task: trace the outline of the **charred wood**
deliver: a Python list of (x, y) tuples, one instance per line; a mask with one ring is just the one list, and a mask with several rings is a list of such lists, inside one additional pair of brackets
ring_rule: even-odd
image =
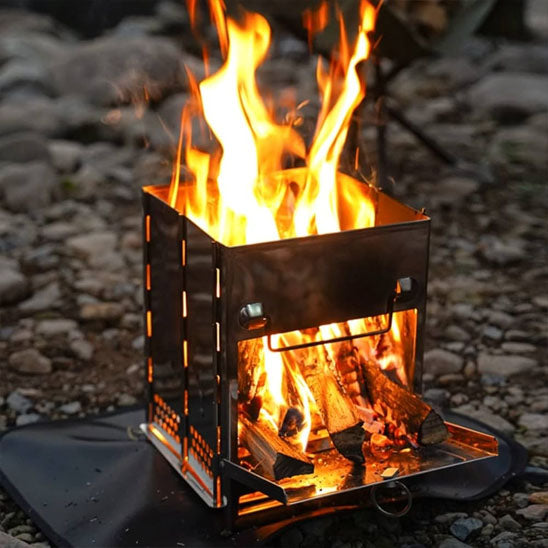
[(241, 427), (240, 434), (241, 443), (246, 447), (265, 473), (276, 480), (303, 474), (311, 474), (314, 470), (314, 465), (306, 455), (279, 437), (276, 433), (260, 422), (252, 422), (240, 416)]
[(301, 369), (306, 382), (313, 396), (324, 424), (336, 449), (346, 458), (357, 463), (364, 463), (362, 448), (365, 437), (365, 431), (362, 427), (363, 423), (358, 415), (353, 402), (349, 395), (345, 393), (326, 364), (321, 364), (317, 360), (304, 364)]

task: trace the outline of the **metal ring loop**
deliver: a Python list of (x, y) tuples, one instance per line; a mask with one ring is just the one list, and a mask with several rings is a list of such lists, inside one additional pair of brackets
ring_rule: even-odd
[[(385, 485), (384, 483), (375, 485), (371, 488), (370, 494), (371, 500), (375, 508), (384, 515), (392, 518), (401, 517), (407, 514), (411, 509), (413, 500), (412, 495), (408, 487), (403, 483), (399, 481), (393, 481)], [(406, 495), (407, 501), (403, 509), (397, 512), (392, 512), (382, 507), (378, 502), (376, 493), (379, 487), (395, 488), (396, 486), (400, 487)]]

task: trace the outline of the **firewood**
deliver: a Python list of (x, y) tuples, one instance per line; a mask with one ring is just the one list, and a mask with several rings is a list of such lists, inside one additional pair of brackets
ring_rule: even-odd
[(429, 445), (444, 441), (449, 434), (442, 418), (427, 404), (418, 397), (387, 377), (380, 369), (378, 365), (364, 359), (356, 348), (349, 342), (340, 344), (337, 355), (337, 369), (344, 377), (349, 378), (351, 372), (356, 371), (354, 385), (354, 390), (359, 390), (374, 408), (380, 407), (385, 413), (389, 413), (393, 420), (404, 425), (409, 435), (422, 445)]
[(351, 398), (346, 394), (325, 362), (321, 362), (317, 360), (307, 360), (307, 363), (301, 364), (301, 370), (305, 380), (312, 394), (324, 424), (336, 449), (346, 458), (357, 463), (364, 463), (362, 448), (366, 433), (362, 427), (363, 423), (360, 419)]
[(241, 443), (246, 447), (265, 473), (270, 477), (276, 480), (303, 474), (310, 474), (314, 472), (314, 465), (307, 456), (281, 438), (261, 422), (252, 422), (244, 417), (240, 416), (241, 429), (239, 434)]
[(448, 430), (442, 418), (427, 404), (414, 394), (387, 378), (376, 364), (361, 359), (361, 364), (366, 380), (366, 390), (369, 401), (374, 405), (379, 404), (382, 409), (389, 414), (395, 422), (403, 424), (408, 434), (414, 437), (419, 444), (430, 445), (444, 441), (448, 435)]
[(238, 398), (240, 406), (247, 415), (253, 420), (257, 420), (262, 404), (261, 390), (265, 380), (261, 374), (261, 369), (259, 366), (262, 358), (263, 344), (261, 339), (253, 339), (251, 340), (241, 341), (238, 346)]

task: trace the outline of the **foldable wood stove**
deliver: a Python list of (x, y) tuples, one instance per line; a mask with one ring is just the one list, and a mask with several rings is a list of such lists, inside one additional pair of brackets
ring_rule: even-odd
[[(496, 438), (452, 424), (446, 424), (449, 435), (442, 443), (409, 447), (378, 456), (367, 454), (363, 465), (342, 457), (324, 431), (305, 449), (315, 472), (277, 479), (244, 449), (238, 434), (241, 411), (242, 344), (261, 339), (275, 352), (298, 352), (300, 348), (278, 348), (275, 335), (349, 320), (378, 317), (377, 329), (350, 334), (313, 344), (357, 344), (392, 331), (401, 315), (406, 315), (406, 331), (400, 334), (407, 393), (421, 394), (423, 346), (430, 225), (428, 216), (400, 203), (375, 188), (368, 186), (369, 198), (375, 206), (375, 223), (372, 227), (329, 234), (230, 247), (215, 240), (168, 203), (169, 186), (144, 187), (144, 235), (146, 374), (148, 385), (148, 422), (142, 427), (150, 440), (211, 508), (225, 508), (230, 525), (284, 519), (298, 512), (368, 503), (364, 492), (386, 481), (386, 469), (398, 474), (397, 480), (498, 455)], [(342, 174), (343, 185), (364, 184)]]

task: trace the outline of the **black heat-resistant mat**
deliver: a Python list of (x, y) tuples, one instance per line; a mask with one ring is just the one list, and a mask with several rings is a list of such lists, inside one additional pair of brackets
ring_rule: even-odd
[[(0, 439), (0, 483), (43, 532), (55, 545), (84, 547), (169, 546), (203, 547), (208, 546), (251, 546), (273, 528), (248, 530), (227, 537), (220, 534), (223, 528), (222, 513), (208, 508), (151, 444), (128, 433), (128, 427), (135, 429), (144, 419), (143, 409), (134, 409), (125, 412), (80, 420), (69, 420), (29, 425), (8, 431)], [(489, 495), (511, 478), (522, 472), (526, 462), (526, 453), (522, 446), (472, 419), (446, 412), (446, 420), (495, 435), (499, 441), (499, 457), (420, 476), (404, 481), (415, 495), (460, 500), (471, 500)]]

